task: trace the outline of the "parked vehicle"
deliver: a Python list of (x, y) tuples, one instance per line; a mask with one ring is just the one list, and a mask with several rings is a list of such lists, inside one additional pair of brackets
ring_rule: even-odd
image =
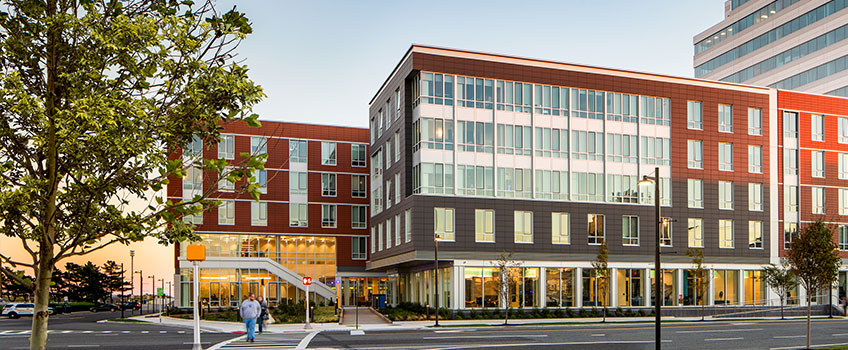
[(141, 304), (137, 302), (127, 302), (123, 304), (122, 303), (121, 308), (123, 310), (140, 310), (141, 308)]
[[(34, 312), (34, 304), (30, 303), (10, 303), (5, 305), (4, 304), (2, 311), (0, 311), (0, 316), (6, 316), (14, 319), (18, 318), (22, 316), (32, 316)], [(49, 314), (53, 314), (54, 312), (53, 308), (49, 306), (48, 311)]]
[(110, 311), (114, 312), (119, 310), (119, 308), (116, 304), (112, 304), (99, 303), (89, 309), (91, 312), (106, 311)]

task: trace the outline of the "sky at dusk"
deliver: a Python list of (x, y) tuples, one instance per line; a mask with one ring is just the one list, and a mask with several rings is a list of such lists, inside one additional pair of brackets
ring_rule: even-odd
[[(646, 1), (620, 0), (566, 0), (545, 2), (529, 1), (263, 1), (256, 0), (243, 1), (222, 0), (217, 2), (219, 10), (228, 10), (235, 4), (252, 21), (254, 33), (241, 44), (238, 56), (250, 69), (250, 77), (263, 87), (268, 97), (255, 108), (261, 119), (367, 127), (369, 101), (391, 71), (413, 43), (655, 73), (692, 77), (693, 36), (720, 21), (724, 14), (724, 0)], [(129, 250), (136, 250), (135, 269), (143, 271), (145, 292), (151, 289), (150, 274), (170, 282), (173, 278), (173, 246), (160, 246), (153, 239), (132, 246), (114, 245), (87, 256), (67, 260), (79, 263), (90, 261), (101, 265), (107, 258), (123, 264), (129, 272)], [(0, 236), (0, 250), (22, 258), (19, 240)]]

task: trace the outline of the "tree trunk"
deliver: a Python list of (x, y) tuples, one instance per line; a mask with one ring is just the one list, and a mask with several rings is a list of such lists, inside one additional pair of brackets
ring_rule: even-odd
[(784, 298), (782, 297), (780, 297), (780, 304), (781, 316), (781, 320), (785, 320), (784, 313)]
[(49, 302), (49, 289), (53, 271), (52, 265), (53, 249), (53, 245), (48, 242), (41, 242), (39, 252), (40, 259), (36, 275), (35, 288), (35, 298), (30, 343), (30, 350), (42, 350), (46, 348), (48, 320), (49, 316), (48, 310)]
[(807, 297), (807, 304), (808, 308), (807, 317), (807, 329), (806, 348), (808, 349), (810, 348), (810, 344), (811, 324), (811, 298), (808, 290)]

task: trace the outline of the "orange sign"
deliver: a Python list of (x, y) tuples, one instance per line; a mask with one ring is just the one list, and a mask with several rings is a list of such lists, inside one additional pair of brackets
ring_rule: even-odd
[(310, 277), (303, 277), (302, 281), (304, 285), (311, 285), (312, 283), (312, 278)]
[(192, 261), (205, 261), (205, 246), (198, 244), (187, 245), (186, 256), (187, 260)]

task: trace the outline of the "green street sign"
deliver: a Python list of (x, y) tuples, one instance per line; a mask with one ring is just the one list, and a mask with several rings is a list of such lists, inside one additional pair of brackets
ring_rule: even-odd
[(163, 288), (157, 288), (157, 296), (161, 297), (165, 295), (164, 294)]

